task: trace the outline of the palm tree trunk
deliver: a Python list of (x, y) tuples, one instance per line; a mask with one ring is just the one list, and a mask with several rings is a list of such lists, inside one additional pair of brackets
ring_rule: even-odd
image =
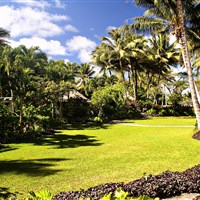
[[(11, 112), (14, 113), (14, 98), (13, 91), (14, 90), (10, 89), (11, 101)], [(9, 85), (11, 89), (11, 82), (9, 80)]]
[(197, 123), (197, 128), (200, 129), (200, 107), (198, 101), (197, 94), (195, 88), (192, 72), (191, 66), (189, 53), (187, 40), (186, 36), (186, 32), (184, 22), (183, 9), (182, 0), (177, 0), (177, 5), (179, 18), (180, 22), (179, 24), (180, 44), (182, 47), (182, 54), (184, 62), (184, 64), (187, 70), (189, 83), (190, 90), (192, 99), (193, 107), (195, 112)]
[(23, 133), (23, 100), (21, 98), (23, 97), (20, 97), (20, 108), (19, 121), (20, 132)]
[(119, 60), (120, 64), (121, 74), (123, 83), (125, 83), (125, 80), (123, 68), (121, 59)]
[(135, 101), (137, 101), (137, 98), (138, 94), (137, 96), (138, 83), (138, 78), (136, 68), (135, 71), (135, 78), (134, 76), (135, 80), (135, 90), (134, 88), (135, 92)]
[(146, 87), (147, 85), (146, 90), (146, 94), (147, 100), (149, 97), (150, 83), (151, 83), (153, 76), (153, 72), (150, 76), (150, 73), (148, 73)]
[(135, 73), (136, 73), (133, 66), (131, 64), (131, 71), (132, 79), (132, 83), (134, 95), (134, 99), (136, 102), (137, 98), (137, 88), (136, 77)]

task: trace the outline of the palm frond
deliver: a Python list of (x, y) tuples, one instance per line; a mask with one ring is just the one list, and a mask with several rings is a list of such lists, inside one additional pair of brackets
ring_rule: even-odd
[(0, 36), (1, 38), (8, 37), (10, 36), (10, 32), (2, 28), (0, 28)]
[(145, 8), (149, 8), (147, 9), (154, 7), (154, 0), (135, 0), (133, 1), (135, 5), (140, 6)]
[(195, 59), (193, 63), (193, 67), (200, 67), (200, 58), (196, 58), (198, 59)]
[(155, 31), (161, 31), (163, 27), (163, 24), (165, 24), (165, 20), (158, 18), (154, 18), (143, 16), (139, 17), (135, 17), (134, 19), (134, 23), (130, 26), (133, 28), (137, 30), (138, 31), (148, 32)]

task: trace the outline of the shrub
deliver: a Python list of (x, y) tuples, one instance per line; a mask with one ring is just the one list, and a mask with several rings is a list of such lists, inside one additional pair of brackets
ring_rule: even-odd
[(151, 115), (156, 115), (157, 114), (157, 110), (153, 108), (152, 108), (148, 110), (147, 109), (146, 114)]
[(90, 106), (88, 102), (86, 100), (79, 98), (71, 98), (66, 102), (64, 102), (63, 107), (63, 117), (69, 122), (83, 122), (89, 119), (90, 110)]
[(123, 84), (116, 84), (114, 85), (106, 86), (101, 88), (94, 92), (91, 99), (92, 108), (95, 117), (97, 116), (101, 118), (102, 120), (107, 121), (105, 120), (122, 119), (138, 118), (142, 116), (141, 115), (134, 105), (131, 105), (127, 103), (126, 95), (123, 95), (127, 92)]
[(0, 138), (5, 138), (9, 137), (9, 136), (17, 133), (18, 127), (18, 118), (16, 114), (11, 112), (8, 106), (4, 105), (5, 104), (0, 103)]
[(169, 107), (155, 106), (155, 107), (150, 109), (146, 111), (146, 114), (151, 115), (168, 116), (194, 116), (194, 112), (192, 107), (188, 106), (181, 106), (177, 105), (179, 106), (167, 106)]

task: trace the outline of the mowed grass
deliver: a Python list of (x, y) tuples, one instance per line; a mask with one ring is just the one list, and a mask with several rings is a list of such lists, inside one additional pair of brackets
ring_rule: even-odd
[[(53, 136), (47, 136), (33, 140), (25, 141), (8, 145), (6, 148), (0, 150), (0, 198), (5, 193), (11, 193), (16, 195), (20, 199), (25, 198), (30, 190), (39, 191), (37, 190), (46, 189), (50, 191), (54, 194), (64, 191), (83, 189), (103, 183), (110, 182), (128, 182), (141, 177), (145, 174), (153, 174), (155, 175), (167, 170), (177, 171), (181, 171), (194, 166), (200, 163), (200, 142), (191, 138), (194, 132), (194, 127), (140, 127), (116, 124), (110, 125), (99, 126), (80, 126), (68, 127), (68, 130), (61, 130)], [(195, 118), (180, 118), (171, 117), (169, 118), (155, 118), (144, 120), (128, 120), (129, 123), (136, 124), (161, 125), (177, 125), (190, 126), (195, 124)]]

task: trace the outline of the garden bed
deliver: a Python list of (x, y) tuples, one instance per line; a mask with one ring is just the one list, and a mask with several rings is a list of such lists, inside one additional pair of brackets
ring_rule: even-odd
[(121, 187), (124, 191), (128, 192), (130, 197), (138, 197), (142, 195), (146, 195), (153, 198), (158, 197), (162, 199), (180, 195), (183, 193), (200, 193), (200, 165), (196, 166), (183, 172), (176, 172), (166, 171), (160, 174), (155, 176), (151, 175), (135, 180), (126, 184), (124, 183), (109, 183), (103, 184), (84, 190), (66, 192), (62, 192), (54, 196), (54, 200), (77, 200), (81, 197), (85, 199), (89, 197), (93, 200), (97, 200), (101, 198), (106, 194), (110, 193), (114, 194), (117, 188)]

